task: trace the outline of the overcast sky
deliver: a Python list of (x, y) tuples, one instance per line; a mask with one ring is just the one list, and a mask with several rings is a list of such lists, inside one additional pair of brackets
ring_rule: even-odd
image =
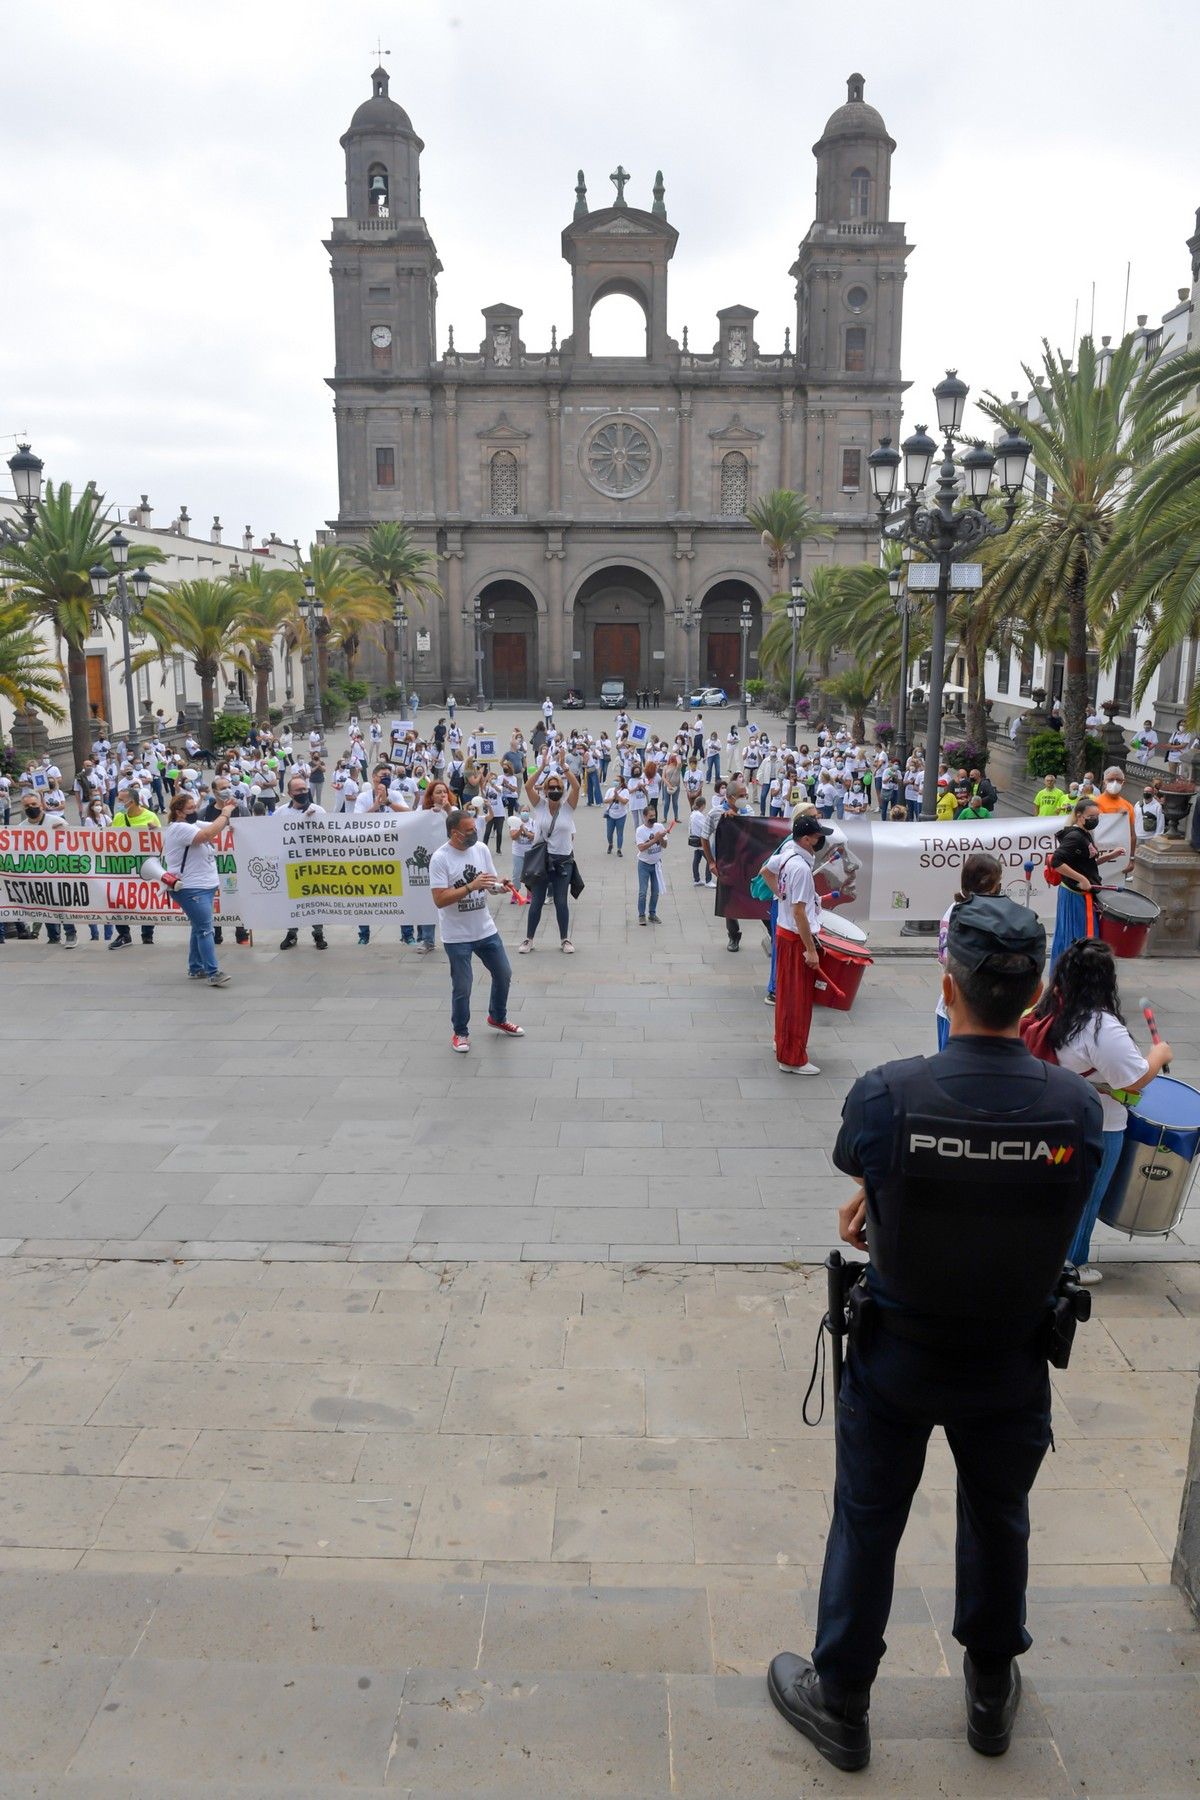
[(1133, 263), (1127, 316), (1159, 317), (1190, 277), (1187, 247), (1200, 194), (1194, 111), (1200, 44), (1191, 3), (1029, 0), (947, 13), (862, 0), (854, 7), (813, 6), (810, 0), (507, 0), (408, 0), (400, 7), (349, 0), (107, 0), (45, 0), (5, 7), (0, 159), (0, 439), (27, 432), (54, 479), (94, 479), (121, 506), (147, 491), (162, 525), (185, 503), (200, 530), (219, 512), (231, 538), (246, 526), (304, 540), (336, 511), (330, 282), (322, 239), (345, 204), (341, 134), (369, 87), (381, 34), (396, 97), (424, 140), (422, 204), (441, 259), (438, 337), (472, 349), (483, 335), (480, 309), (500, 299), (524, 307), (523, 337), (531, 350), (570, 330), (569, 273), (558, 248), (582, 164), (593, 207), (611, 203), (608, 172), (624, 162), (632, 204), (648, 206), (655, 168), (664, 169), (668, 214), (681, 234), (671, 272), (669, 329), (702, 350), (716, 338), (716, 310), (739, 301), (757, 308), (759, 345), (777, 350), (796, 313), (788, 268), (813, 215), (814, 143), (856, 68), (896, 140), (891, 207), (912, 240), (903, 339), (907, 426), (932, 416), (928, 388), (953, 363), (975, 391), (1016, 388), (1043, 335), (1069, 348), (1077, 300), (1082, 332), (1095, 305), (1096, 332), (1120, 333), (1127, 262)]

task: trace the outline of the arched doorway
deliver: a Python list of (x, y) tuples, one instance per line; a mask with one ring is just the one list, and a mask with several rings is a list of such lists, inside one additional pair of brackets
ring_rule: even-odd
[(573, 685), (581, 687), (587, 699), (595, 701), (603, 681), (621, 680), (630, 699), (640, 689), (665, 689), (665, 615), (661, 592), (653, 577), (631, 566), (615, 565), (595, 572), (582, 583), (574, 601)]
[(486, 584), (480, 591), (483, 636), (485, 693), (494, 701), (522, 701), (534, 699), (540, 691), (537, 646), (537, 603), (531, 592), (518, 581), (504, 577)]
[(698, 685), (722, 686), (730, 696), (740, 696), (742, 639), (741, 624), (743, 601), (749, 599), (751, 606), (746, 663), (747, 680), (756, 679), (758, 672), (758, 648), (762, 634), (762, 605), (758, 594), (747, 582), (731, 578), (718, 582), (704, 595), (701, 606)]

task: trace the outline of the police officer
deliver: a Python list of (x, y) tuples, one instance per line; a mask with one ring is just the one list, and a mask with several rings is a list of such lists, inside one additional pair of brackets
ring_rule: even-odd
[(983, 1755), (1007, 1751), (1020, 1695), (1017, 1658), (1032, 1642), (1025, 1628), (1030, 1489), (1050, 1441), (1050, 1393), (1047, 1365), (1051, 1295), (1103, 1153), (1099, 1098), (1081, 1078), (1032, 1057), (1018, 1035), (1018, 1019), (1039, 993), (1046, 952), (1044, 928), (1033, 913), (1002, 897), (974, 896), (955, 910), (949, 923), (943, 989), (952, 1034), (942, 1054), (887, 1063), (856, 1080), (846, 1100), (833, 1162), (862, 1185), (838, 1216), (843, 1240), (871, 1254), (862, 1306), (855, 1309), (836, 1423), (837, 1477), (812, 1660), (782, 1652), (769, 1665), (768, 1688), (774, 1705), (836, 1768), (860, 1769), (870, 1760), (869, 1695), (883, 1653), (898, 1549), (934, 1425), (942, 1424), (957, 1467), (957, 1594), (953, 1634), (963, 1646), (968, 1742)]

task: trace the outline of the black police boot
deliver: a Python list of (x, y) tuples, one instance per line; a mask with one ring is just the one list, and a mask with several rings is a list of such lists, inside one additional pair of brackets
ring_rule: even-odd
[(823, 1693), (821, 1682), (809, 1660), (785, 1651), (776, 1656), (769, 1667), (767, 1681), (770, 1698), (781, 1715), (814, 1745), (821, 1755), (839, 1770), (856, 1771), (865, 1768), (870, 1760), (869, 1689), (849, 1692), (835, 1700)]
[(312, 927), (312, 937), (315, 947), (319, 950), (324, 950), (328, 947), (322, 926)]
[(288, 929), (285, 934), (279, 945), (280, 950), (287, 950), (296, 946), (298, 939), (298, 934), (296, 930), (292, 929)]
[(977, 1667), (968, 1652), (964, 1652), (964, 1670), (968, 1742), (975, 1751), (988, 1756), (1001, 1756), (1008, 1750), (1021, 1695), (1021, 1681), (1018, 1663), (1013, 1659), (992, 1667)]

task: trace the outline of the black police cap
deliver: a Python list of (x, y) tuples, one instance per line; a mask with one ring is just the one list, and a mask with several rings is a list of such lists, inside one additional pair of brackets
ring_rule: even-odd
[(1028, 956), (1040, 973), (1046, 961), (1046, 936), (1044, 926), (1033, 911), (1001, 896), (974, 895), (954, 909), (948, 927), (947, 954), (967, 970), (974, 971), (992, 954)]

